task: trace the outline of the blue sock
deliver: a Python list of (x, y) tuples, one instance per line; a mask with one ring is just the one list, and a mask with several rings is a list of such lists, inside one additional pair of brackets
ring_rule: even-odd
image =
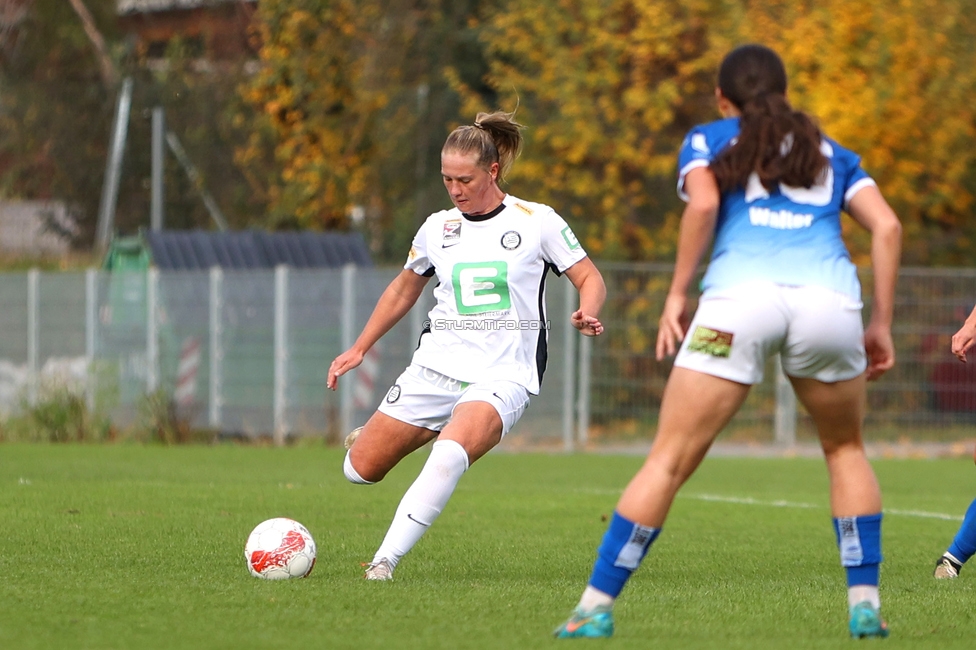
[(976, 500), (974, 500), (968, 508), (961, 526), (948, 550), (960, 563), (964, 563), (976, 553)]
[(660, 533), (660, 529), (642, 526), (627, 519), (615, 512), (598, 551), (598, 557), (589, 581), (589, 585), (615, 598), (619, 595), (628, 579), (643, 559), (652, 543)]
[(882, 513), (871, 515), (835, 518), (833, 522), (842, 564), (846, 571), (848, 586), (863, 585), (877, 586), (879, 582), (879, 566), (882, 560), (881, 545), (881, 527)]

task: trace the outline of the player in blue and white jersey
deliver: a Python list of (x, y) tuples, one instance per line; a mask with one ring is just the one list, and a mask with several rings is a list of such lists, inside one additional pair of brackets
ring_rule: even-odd
[[(559, 638), (610, 636), (613, 632), (612, 606), (660, 532), (677, 491), (697, 468), (713, 441), (743, 403), (752, 385), (761, 382), (767, 357), (779, 353), (784, 371), (816, 425), (828, 467), (833, 523), (848, 584), (849, 632), (853, 637), (887, 636), (887, 627), (880, 615), (879, 570), (881, 559), (881, 493), (861, 440), (867, 380), (875, 379), (894, 365), (891, 325), (901, 242), (901, 224), (855, 155), (823, 135), (809, 116), (792, 108), (786, 98), (787, 77), (778, 54), (760, 45), (745, 45), (730, 52), (721, 63), (715, 97), (724, 119), (698, 127), (689, 132), (679, 155), (679, 194), (687, 203), (682, 216), (674, 275), (660, 320), (656, 351), (659, 359), (678, 353), (663, 396), (657, 434), (645, 463), (622, 494), (601, 545), (591, 578), (572, 617), (555, 631)], [(862, 326), (860, 289), (855, 268), (841, 238), (841, 211), (845, 211), (870, 232), (874, 288), (871, 318), (866, 328)], [(685, 314), (688, 290), (710, 242), (713, 249), (697, 311), (689, 326)]]
[[(854, 194), (875, 183), (860, 166), (859, 157), (827, 137), (821, 137), (818, 149), (807, 154), (826, 163), (815, 183), (808, 188), (778, 183), (767, 190), (758, 174), (750, 173), (744, 187), (733, 187), (722, 194), (717, 216), (712, 255), (702, 287), (705, 292), (724, 290), (758, 280), (789, 286), (817, 286), (849, 296), (855, 302), (860, 302), (860, 288), (856, 270), (841, 236), (840, 214)], [(739, 136), (740, 118), (735, 116), (694, 128), (685, 139), (679, 155), (678, 194), (687, 201), (686, 179), (693, 170), (711, 167), (716, 158)], [(785, 148), (794, 139), (783, 134)]]
[[(957, 578), (964, 564), (970, 560), (976, 553), (976, 499), (968, 507), (963, 520), (951, 544), (937, 562), (934, 572), (934, 577), (938, 579), (950, 579)], [(951, 351), (962, 363), (967, 363), (967, 354), (976, 344), (976, 306), (972, 311), (961, 327), (953, 336), (951, 342)], [(976, 452), (974, 452), (974, 461), (976, 461)]]
[(331, 363), (327, 383), (334, 391), (339, 377), (360, 364), (366, 352), (413, 307), (430, 278), (436, 276), (435, 303), (410, 366), (402, 373), (366, 425), (349, 436), (343, 474), (354, 484), (378, 483), (404, 457), (436, 438), (424, 468), (402, 499), (384, 539), (365, 572), (368, 580), (390, 580), (398, 563), (441, 513), (465, 470), (502, 440), (526, 409), (530, 395), (538, 394), (546, 364), (548, 323), (545, 314), (545, 281), (548, 271), (566, 275), (580, 293), (579, 309), (571, 315), (572, 325), (584, 335), (595, 336), (604, 332), (598, 316), (607, 294), (603, 279), (564, 220), (550, 207), (516, 198), (503, 192), (500, 185), (522, 147), (521, 127), (508, 112), (479, 113), (474, 124), (458, 127), (446, 138), (441, 157), (442, 178), (455, 208), (431, 214), (416, 234), (403, 270), (386, 289), (354, 345)]

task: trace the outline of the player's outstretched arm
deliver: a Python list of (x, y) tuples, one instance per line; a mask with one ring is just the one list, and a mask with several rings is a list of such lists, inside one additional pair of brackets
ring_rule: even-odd
[(867, 378), (872, 381), (894, 366), (895, 354), (891, 333), (895, 289), (900, 261), (902, 229), (897, 216), (887, 203), (876, 186), (870, 185), (859, 190), (849, 201), (848, 211), (855, 220), (872, 234), (871, 254), (874, 288), (871, 315), (865, 334), (865, 348), (868, 358)]
[(410, 310), (419, 298), (429, 278), (418, 274), (411, 270), (405, 268), (385, 289), (359, 337), (350, 349), (339, 355), (330, 366), (327, 378), (327, 387), (332, 390), (336, 390), (339, 377), (360, 365), (366, 352)]
[(659, 323), (659, 328), (656, 346), (656, 358), (660, 360), (674, 355), (680, 342), (684, 338), (687, 325), (686, 303), (688, 290), (695, 276), (699, 264), (712, 239), (720, 203), (720, 192), (713, 173), (706, 167), (700, 167), (689, 171), (684, 181), (685, 191), (689, 198), (681, 218), (675, 266), (672, 280)]
[(967, 362), (967, 353), (976, 343), (976, 306), (973, 310), (960, 329), (952, 336), (952, 353), (963, 363)]
[(604, 327), (598, 317), (606, 298), (606, 286), (601, 274), (589, 257), (585, 257), (568, 268), (564, 273), (580, 294), (580, 306), (571, 316), (572, 325), (583, 334), (589, 336), (597, 336), (603, 333)]

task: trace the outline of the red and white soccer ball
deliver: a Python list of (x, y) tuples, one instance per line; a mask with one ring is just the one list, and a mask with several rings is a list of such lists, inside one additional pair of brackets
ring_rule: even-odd
[(255, 577), (272, 580), (307, 577), (311, 572), (316, 561), (316, 544), (309, 531), (301, 524), (289, 518), (273, 518), (260, 523), (250, 534), (245, 545), (244, 554), (249, 572)]

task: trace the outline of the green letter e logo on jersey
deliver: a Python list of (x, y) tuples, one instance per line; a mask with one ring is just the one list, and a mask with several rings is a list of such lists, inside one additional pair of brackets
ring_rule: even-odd
[(511, 307), (511, 301), (507, 276), (507, 263), (503, 261), (493, 262), (459, 263), (453, 267), (452, 279), (458, 314), (467, 315), (507, 309)]
[(580, 247), (580, 243), (573, 232), (569, 226), (566, 226), (561, 232), (565, 242), (570, 250), (575, 250)]

